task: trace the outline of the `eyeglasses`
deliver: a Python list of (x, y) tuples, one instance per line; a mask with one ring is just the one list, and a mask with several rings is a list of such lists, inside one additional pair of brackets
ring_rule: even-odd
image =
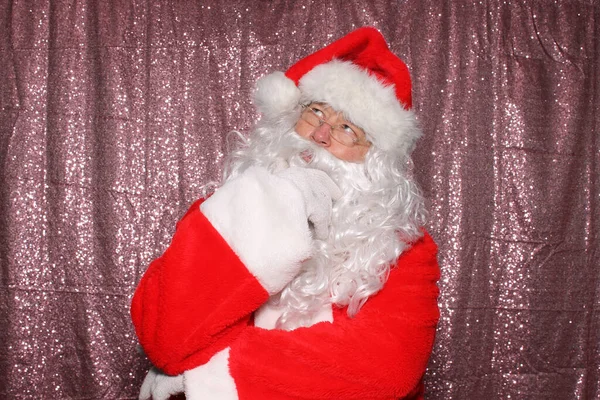
[(327, 117), (325, 111), (327, 107), (319, 103), (311, 103), (306, 105), (302, 105), (303, 111), (301, 115), (301, 119), (313, 127), (318, 128), (325, 124), (330, 125), (330, 134), (332, 138), (341, 144), (348, 147), (359, 146), (370, 146), (371, 143), (364, 137), (364, 133), (357, 127), (350, 126), (349, 124), (345, 124), (333, 125), (326, 121)]

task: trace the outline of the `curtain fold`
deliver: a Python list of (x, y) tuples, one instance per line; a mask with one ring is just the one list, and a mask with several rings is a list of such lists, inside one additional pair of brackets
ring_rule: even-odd
[(600, 8), (596, 1), (369, 1), (173, 1), (11, 0), (0, 5), (0, 211), (0, 398), (54, 398), (135, 399), (149, 363), (139, 351), (129, 316), (129, 304), (136, 285), (147, 265), (167, 247), (178, 218), (201, 193), (201, 186), (219, 178), (228, 148), (226, 136), (230, 130), (248, 131), (258, 117), (250, 101), (254, 81), (266, 73), (281, 69), (360, 26), (371, 25), (381, 30), (392, 48), (409, 66), (413, 82), (413, 104), (424, 132), (414, 156), (416, 175), (430, 203), (428, 228), (440, 246), (441, 319), (426, 379), (427, 399), (588, 399), (600, 397), (600, 254), (598, 233), (600, 218)]

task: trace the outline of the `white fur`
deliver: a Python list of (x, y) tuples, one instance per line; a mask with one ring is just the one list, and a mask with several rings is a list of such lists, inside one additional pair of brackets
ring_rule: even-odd
[(386, 152), (373, 146), (367, 154), (364, 164), (348, 163), (337, 159), (323, 149), (300, 137), (292, 130), (299, 116), (290, 114), (268, 124), (261, 123), (248, 139), (242, 138), (239, 148), (231, 153), (225, 168), (225, 180), (229, 181), (242, 174), (249, 168), (258, 165), (276, 172), (283, 161), (290, 166), (307, 166), (301, 155), (310, 152), (314, 154), (309, 167), (323, 170), (336, 182), (344, 194), (334, 205), (330, 231), (328, 239), (315, 241), (313, 257), (303, 263), (299, 274), (273, 299), (284, 311), (276, 324), (278, 328), (290, 329), (311, 324), (315, 315), (319, 313), (324, 304), (348, 305), (348, 316), (356, 315), (366, 300), (384, 285), (393, 262), (409, 244), (421, 235), (420, 227), (424, 222), (424, 212), (423, 201), (409, 171), (411, 164), (410, 157), (403, 159), (392, 152)]
[(394, 86), (384, 84), (366, 70), (348, 61), (333, 60), (327, 63), (317, 65), (300, 79), (298, 87), (279, 70), (259, 79), (254, 94), (254, 101), (259, 111), (269, 120), (274, 120), (294, 111), (299, 103), (307, 103), (311, 101), (318, 101), (327, 103), (335, 109), (343, 112), (346, 118), (365, 130), (369, 139), (382, 150), (392, 152), (403, 159), (410, 155), (421, 132), (416, 121), (414, 112), (405, 109), (396, 96)]
[(229, 359), (229, 347), (215, 354), (206, 364), (205, 364), (184, 372), (184, 384), (186, 400), (237, 400), (238, 396), (235, 382), (229, 371), (228, 361)]
[(166, 400), (171, 396), (180, 393), (184, 391), (183, 375), (171, 376), (162, 373), (155, 368), (151, 368), (145, 378), (140, 389), (139, 400)]
[(318, 101), (327, 103), (337, 110), (342, 111), (349, 120), (362, 128), (373, 143), (382, 150), (398, 152), (404, 156), (410, 154), (420, 134), (413, 111), (405, 110), (396, 96), (393, 85), (385, 85), (365, 70), (350, 62), (335, 60), (315, 67), (300, 79), (299, 86), (303, 101)]
[(306, 211), (302, 194), (296, 186), (288, 180), (277, 176), (260, 167), (251, 167), (242, 174), (226, 183), (201, 205), (201, 210), (216, 229), (227, 242), (247, 268), (271, 295), (278, 292), (299, 272), (301, 261), (311, 256), (312, 236), (307, 222)]
[(277, 117), (284, 113), (291, 111), (298, 105), (301, 96), (300, 91), (296, 86), (294, 82), (285, 76), (283, 72), (277, 71), (260, 78), (257, 82), (254, 94), (254, 102), (258, 110), (268, 119), (272, 119)]
[[(284, 307), (278, 305), (274, 302), (267, 302), (256, 311), (254, 315), (254, 326), (269, 330), (277, 328), (277, 323), (285, 311)], [(311, 321), (305, 325), (308, 326), (321, 322), (333, 322), (333, 310), (331, 304), (324, 304), (319, 312), (318, 312), (312, 317), (312, 321)]]

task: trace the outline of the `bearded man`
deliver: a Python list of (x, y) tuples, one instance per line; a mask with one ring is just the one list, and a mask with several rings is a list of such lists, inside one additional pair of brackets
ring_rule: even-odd
[(185, 393), (186, 399), (378, 399), (423, 398), (422, 380), (432, 347), (439, 314), (437, 304), (439, 271), (434, 241), (421, 229), (424, 222), (423, 200), (412, 178), (410, 154), (420, 134), (411, 107), (411, 81), (406, 65), (390, 51), (382, 35), (373, 28), (360, 28), (292, 66), (286, 73), (276, 72), (259, 79), (254, 100), (263, 117), (251, 136), (230, 156), (221, 185), (210, 198), (196, 202), (178, 224), (173, 240), (166, 252), (149, 266), (134, 295), (131, 312), (140, 343), (155, 367), (147, 374), (139, 398), (165, 399), (176, 393)]

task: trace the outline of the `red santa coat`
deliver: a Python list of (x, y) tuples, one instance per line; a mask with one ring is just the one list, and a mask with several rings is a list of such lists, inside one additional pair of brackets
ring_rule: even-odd
[(438, 248), (427, 233), (400, 256), (383, 289), (371, 297), (355, 317), (349, 319), (345, 309), (333, 308), (333, 322), (324, 322), (291, 331), (269, 330), (253, 326), (253, 314), (270, 296), (199, 209), (200, 200), (194, 204), (178, 224), (170, 246), (161, 257), (154, 261), (143, 276), (132, 300), (131, 315), (141, 345), (154, 365), (169, 375), (176, 375), (207, 363), (217, 353), (229, 348), (228, 372), (233, 379), (239, 400), (268, 399), (379, 399), (422, 398), (422, 379), (432, 349), (439, 312), (437, 304), (438, 290), (436, 283), (440, 275), (436, 257)]

